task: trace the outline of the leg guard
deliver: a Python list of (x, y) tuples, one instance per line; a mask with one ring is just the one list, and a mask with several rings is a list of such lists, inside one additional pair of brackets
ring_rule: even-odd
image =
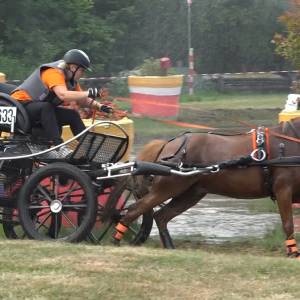
[(285, 241), (285, 244), (288, 258), (289, 257), (291, 257), (295, 258), (300, 259), (300, 252), (299, 254), (297, 244), (295, 239), (289, 239)]
[(128, 229), (129, 228), (125, 225), (119, 222), (116, 226), (115, 228), (116, 232), (113, 236), (114, 239), (118, 241), (120, 241), (121, 240)]

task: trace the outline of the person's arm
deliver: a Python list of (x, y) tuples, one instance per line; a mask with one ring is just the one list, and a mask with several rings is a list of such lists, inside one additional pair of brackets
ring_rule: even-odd
[(42, 80), (46, 86), (56, 94), (56, 96), (66, 104), (67, 104), (73, 101), (77, 102), (80, 106), (84, 106), (99, 110), (101, 111), (108, 112), (109, 108), (108, 107), (97, 102), (93, 100), (97, 97), (101, 96), (101, 90), (94, 88), (90, 88), (86, 91), (82, 91), (78, 83), (75, 91), (69, 91), (65, 84), (65, 78), (63, 73), (53, 68), (50, 68), (43, 71), (41, 75)]
[(87, 107), (94, 109), (101, 110), (105, 112), (106, 105), (103, 105), (89, 97), (88, 96), (90, 92), (88, 91), (70, 91), (64, 86), (54, 86), (52, 89), (58, 98), (62, 100), (63, 102), (67, 104), (69, 102), (74, 101), (78, 102), (80, 106)]
[(57, 97), (65, 103), (68, 104), (68, 102), (75, 101), (79, 103), (79, 104), (87, 102), (88, 96), (88, 91), (71, 91), (67, 90), (66, 86), (55, 86), (53, 87), (52, 88), (53, 92), (55, 93)]

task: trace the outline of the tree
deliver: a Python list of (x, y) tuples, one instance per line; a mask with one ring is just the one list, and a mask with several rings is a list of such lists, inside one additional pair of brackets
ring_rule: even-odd
[(285, 35), (281, 34), (275, 34), (274, 39), (276, 46), (276, 53), (282, 56), (286, 59), (291, 62), (293, 66), (299, 70), (300, 68), (300, 0), (290, 0), (290, 9), (283, 14), (279, 19), (284, 25), (287, 31)]
[(63, 53), (67, 50), (73, 48), (81, 48), (90, 54), (93, 64), (95, 75), (100, 74), (103, 70), (105, 59), (108, 55), (113, 42), (112, 32), (110, 28), (102, 18), (92, 15), (93, 3), (89, 0), (58, 0), (54, 1), (34, 0), (25, 0), (23, 1), (12, 0), (0, 2), (0, 61), (1, 59), (0, 69), (4, 68), (9, 77), (24, 78), (32, 70), (40, 64), (61, 58)]
[(277, 18), (284, 10), (286, 6), (286, 1), (260, 0), (216, 0), (214, 1), (203, 1), (195, 2), (194, 13), (193, 42), (196, 55), (199, 54), (199, 58), (197, 64), (197, 68), (202, 72), (214, 73), (215, 72), (236, 72), (266, 70), (276, 68), (276, 58), (274, 55), (274, 47), (271, 42), (274, 32), (279, 31), (280, 27), (277, 22)]
[[(192, 2), (192, 44), (195, 55), (195, 66), (198, 72), (205, 73), (269, 70), (278, 68), (278, 58), (274, 54), (274, 46), (271, 42), (274, 32), (282, 30), (276, 18), (283, 13), (287, 6), (287, 0), (203, 0)], [(139, 65), (146, 58), (153, 57), (170, 56), (173, 62), (182, 61), (186, 67), (188, 62), (187, 35), (187, 5), (186, 0), (155, 0), (149, 1), (135, 0), (134, 9), (130, 19), (128, 19), (128, 30), (124, 42), (125, 47), (119, 49), (127, 59), (127, 67)]]
[[(52, 1), (38, 0), (0, 0), (0, 71), (7, 73), (9, 78), (23, 78), (38, 65), (61, 57), (64, 52), (71, 48), (80, 48), (88, 52), (91, 58), (94, 72), (91, 76), (108, 75), (138, 66), (147, 58), (169, 56), (175, 64), (180, 61), (186, 66), (188, 62), (187, 35), (187, 0), (154, 0), (150, 1), (140, 0), (59, 0)], [(277, 22), (277, 18), (287, 9), (288, 0), (203, 0), (192, 2), (192, 45), (194, 49), (196, 70), (202, 73), (233, 72), (278, 69), (278, 56), (274, 56), (274, 44), (270, 44), (275, 32), (281, 32), (283, 26)]]

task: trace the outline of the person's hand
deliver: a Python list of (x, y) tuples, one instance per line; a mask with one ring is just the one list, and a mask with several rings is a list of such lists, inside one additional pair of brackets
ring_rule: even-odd
[(99, 91), (97, 88), (89, 88), (88, 91), (88, 98), (95, 99), (100, 96)]
[(110, 106), (102, 104), (99, 108), (99, 110), (100, 112), (109, 113), (109, 114), (113, 112), (113, 108)]
[(92, 99), (96, 99), (97, 97), (100, 98), (107, 98), (109, 95), (108, 89), (106, 88), (100, 88), (102, 89), (94, 88), (89, 88), (88, 91), (88, 97)]

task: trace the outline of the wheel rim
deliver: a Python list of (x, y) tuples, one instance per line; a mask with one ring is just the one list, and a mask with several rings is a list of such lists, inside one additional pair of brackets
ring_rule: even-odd
[(83, 219), (85, 217), (87, 206), (84, 190), (84, 186), (73, 177), (64, 174), (64, 177), (68, 176), (67, 183), (60, 184), (60, 175), (54, 173), (53, 175), (41, 178), (31, 195), (28, 204), (28, 212), (34, 224), (35, 230), (41, 235), (53, 239), (65, 239), (78, 230), (80, 225), (78, 222), (78, 215), (79, 213)]
[[(88, 240), (94, 243), (109, 244), (112, 239), (112, 235), (115, 229), (114, 228), (117, 223), (118, 223), (122, 216), (126, 214), (128, 207), (136, 202), (137, 198), (131, 190), (127, 187), (123, 187), (121, 190), (114, 195), (114, 191), (107, 191), (108, 196), (103, 201), (102, 196), (98, 197), (98, 204), (97, 217), (95, 225), (91, 231), (88, 236)], [(137, 245), (143, 243), (147, 238), (151, 230), (152, 224), (152, 218), (151, 214), (144, 214), (138, 218), (135, 222), (130, 225), (128, 229), (123, 238), (122, 243), (131, 244)], [(145, 227), (145, 221), (149, 223), (149, 219), (151, 219), (151, 226), (150, 224), (146, 230)], [(117, 198), (118, 200), (113, 199), (111, 198)], [(115, 202), (114, 204), (111, 202)]]

